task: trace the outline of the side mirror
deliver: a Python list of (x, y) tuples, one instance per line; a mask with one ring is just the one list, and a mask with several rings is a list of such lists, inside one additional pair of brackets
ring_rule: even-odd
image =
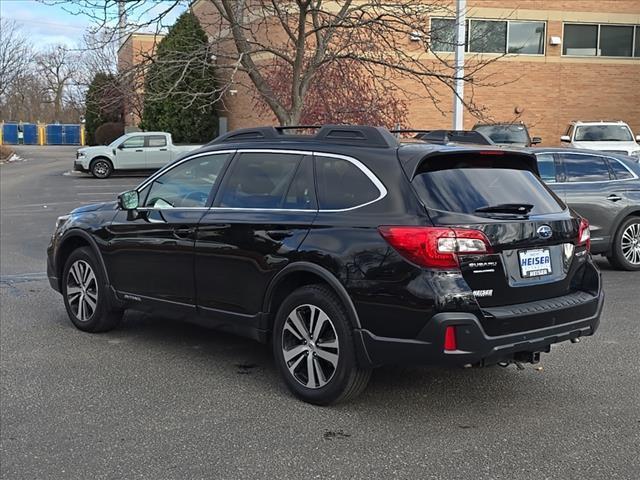
[(635, 138), (638, 143), (640, 143), (640, 135), (636, 135), (636, 136)]
[(137, 209), (139, 205), (139, 196), (137, 190), (131, 190), (122, 193), (117, 197), (119, 209), (120, 208), (128, 211)]
[(538, 144), (542, 142), (542, 141), (541, 137), (532, 137), (531, 142), (531, 144)]
[(568, 142), (570, 143), (571, 141), (570, 137), (568, 135), (564, 135), (560, 137), (561, 142)]
[(117, 149), (121, 150), (125, 148), (124, 146), (124, 142), (120, 144), (119, 144), (117, 148)]

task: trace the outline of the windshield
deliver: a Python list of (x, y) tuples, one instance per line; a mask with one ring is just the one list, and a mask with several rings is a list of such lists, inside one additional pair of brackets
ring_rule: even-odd
[(632, 135), (628, 127), (624, 125), (590, 125), (586, 126), (577, 126), (574, 141), (633, 141)]
[(495, 168), (458, 168), (428, 172), (417, 175), (412, 182), (418, 194), (428, 208), (446, 212), (473, 214), (480, 209), (510, 204), (517, 204), (531, 206), (528, 213), (532, 215), (562, 212), (563, 208), (534, 174), (530, 171)]
[(529, 144), (529, 138), (526, 128), (522, 125), (482, 125), (474, 128), (474, 130), (478, 131), (487, 136), (495, 143), (502, 144)]

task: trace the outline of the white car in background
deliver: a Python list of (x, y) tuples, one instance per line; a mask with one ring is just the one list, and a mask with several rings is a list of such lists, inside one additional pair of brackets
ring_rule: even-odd
[(156, 170), (171, 162), (183, 154), (196, 149), (202, 145), (175, 145), (172, 140), (171, 134), (164, 132), (134, 132), (122, 136), (107, 146), (98, 146), (84, 147), (77, 150), (74, 166), (74, 170), (88, 172), (100, 179), (109, 177), (114, 171), (125, 170)]
[(634, 137), (630, 128), (625, 122), (619, 121), (576, 121), (571, 123), (565, 135), (561, 136), (561, 141), (571, 147), (584, 149), (597, 150), (609, 153), (628, 155), (635, 159), (635, 161), (640, 162), (640, 145), (636, 142), (640, 141), (640, 135)]

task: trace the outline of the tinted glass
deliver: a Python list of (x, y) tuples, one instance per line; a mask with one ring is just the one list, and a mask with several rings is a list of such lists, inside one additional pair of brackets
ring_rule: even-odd
[(576, 127), (576, 131), (574, 141), (633, 141), (632, 135), (628, 128), (624, 125), (588, 125)]
[(292, 209), (315, 210), (317, 207), (315, 195), (315, 191), (313, 171), (313, 161), (312, 157), (305, 157), (301, 162), (288, 190), (283, 203), (283, 208)]
[(241, 208), (281, 208), (290, 184), (303, 155), (272, 153), (243, 153), (235, 160), (230, 173), (225, 181), (221, 199), (219, 203), (220, 207)]
[(125, 148), (140, 148), (144, 147), (145, 137), (141, 136), (137, 136), (129, 138), (128, 139), (124, 141), (123, 146)]
[(481, 53), (504, 53), (506, 46), (506, 22), (502, 21), (490, 21), (472, 20), (470, 23), (470, 40), (469, 51)]
[(545, 22), (516, 22), (514, 21), (509, 23), (508, 53), (533, 54), (543, 54), (545, 41)]
[(563, 51), (564, 56), (565, 55), (596, 56), (597, 43), (598, 25), (586, 25), (568, 24), (564, 26)]
[(379, 191), (363, 171), (349, 161), (335, 158), (317, 156), (316, 161), (316, 170), (319, 205), (321, 209), (342, 209), (354, 207), (375, 200), (380, 195)]
[(634, 56), (636, 57), (640, 57), (640, 27), (636, 25), (635, 30), (635, 39)]
[(611, 26), (601, 25), (600, 30), (600, 55), (605, 56), (618, 56), (631, 57), (632, 55), (633, 39), (633, 26)]
[[(145, 188), (141, 193), (141, 201), (145, 207), (162, 208), (193, 207), (205, 207), (212, 188), (216, 182), (229, 156), (228, 154), (213, 155), (198, 157), (187, 161), (171, 169), (153, 181), (150, 187)], [(143, 198), (146, 194), (146, 199)]]
[(494, 143), (505, 144), (529, 144), (529, 138), (525, 127), (521, 125), (482, 125), (480, 126), (474, 127), (474, 130), (481, 132), (490, 138)]
[(434, 171), (417, 175), (412, 182), (421, 198), (429, 208), (441, 211), (472, 214), (479, 208), (496, 205), (517, 203), (530, 204), (534, 206), (530, 214), (544, 214), (562, 211), (562, 208), (541, 182), (532, 172), (523, 170), (499, 169), (465, 168)]
[(164, 147), (167, 145), (166, 138), (167, 137), (161, 136), (149, 136), (147, 142), (148, 140), (148, 147)]
[(566, 177), (566, 181), (571, 182), (582, 182), (605, 181), (610, 180), (609, 170), (603, 157), (588, 155), (562, 154)]
[(615, 159), (609, 159), (608, 161), (611, 168), (615, 176), (618, 180), (635, 178), (634, 176), (622, 163)]
[(438, 52), (454, 52), (456, 44), (455, 35), (455, 20), (451, 19), (437, 19), (435, 18), (431, 20), (431, 50)]
[(556, 183), (556, 166), (553, 154), (539, 154), (536, 155), (541, 179), (547, 183)]

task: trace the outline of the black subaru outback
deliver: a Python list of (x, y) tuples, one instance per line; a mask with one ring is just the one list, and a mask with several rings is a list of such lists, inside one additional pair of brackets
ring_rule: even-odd
[(588, 223), (574, 214), (538, 178), (535, 156), (523, 152), (487, 147), (401, 143), (383, 127), (324, 126), (311, 135), (292, 134), (288, 129), (266, 127), (234, 131), (172, 163), (113, 202), (82, 207), (59, 219), (48, 250), (48, 274), (52, 287), (61, 293), (70, 319), (81, 331), (100, 332), (116, 327), (124, 309), (145, 310), (231, 331), (272, 345), (277, 366), (290, 390), (305, 401), (324, 405), (353, 397), (365, 388), (373, 367), (388, 364), (476, 366), (516, 362), (534, 362), (554, 344), (595, 333), (603, 304), (600, 275), (589, 254), (590, 233)]

